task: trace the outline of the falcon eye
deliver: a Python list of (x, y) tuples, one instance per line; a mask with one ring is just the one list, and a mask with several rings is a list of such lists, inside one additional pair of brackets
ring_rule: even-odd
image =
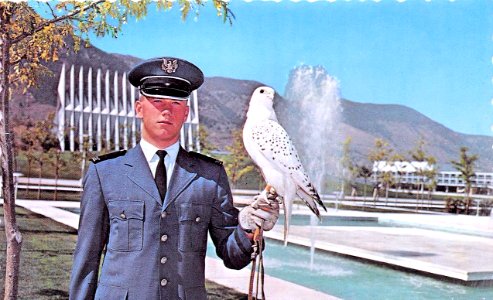
[(264, 90), (262, 89), (261, 88), (260, 93), (264, 93)]

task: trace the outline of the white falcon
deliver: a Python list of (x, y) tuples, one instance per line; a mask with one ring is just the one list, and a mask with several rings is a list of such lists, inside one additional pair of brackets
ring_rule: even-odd
[(284, 230), (284, 240), (286, 244), (293, 199), (298, 195), (318, 218), (320, 218), (320, 214), (316, 203), (326, 209), (303, 167), (296, 150), (290, 138), (285, 130), (278, 122), (273, 106), (273, 102), (275, 91), (269, 87), (262, 86), (256, 89), (253, 93), (250, 101), (245, 124), (243, 130), (243, 139), (244, 145), (248, 153), (257, 166), (261, 169), (262, 174), (266, 183), (274, 188), (279, 196), (283, 198), (284, 211), (285, 215)]

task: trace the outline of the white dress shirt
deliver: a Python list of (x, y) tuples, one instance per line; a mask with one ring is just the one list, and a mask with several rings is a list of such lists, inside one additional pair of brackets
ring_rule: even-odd
[(178, 141), (174, 144), (164, 149), (161, 149), (153, 145), (142, 138), (140, 142), (140, 145), (152, 173), (153, 177), (155, 177), (157, 167), (159, 160), (159, 158), (155, 151), (162, 150), (166, 150), (167, 154), (164, 159), (166, 170), (167, 185), (168, 187), (172, 175), (176, 160), (180, 146)]

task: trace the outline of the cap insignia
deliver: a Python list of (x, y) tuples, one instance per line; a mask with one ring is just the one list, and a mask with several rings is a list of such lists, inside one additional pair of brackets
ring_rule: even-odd
[(178, 67), (178, 62), (175, 58), (175, 60), (170, 60), (163, 58), (162, 67), (161, 65), (162, 70), (169, 74), (176, 72), (176, 71)]

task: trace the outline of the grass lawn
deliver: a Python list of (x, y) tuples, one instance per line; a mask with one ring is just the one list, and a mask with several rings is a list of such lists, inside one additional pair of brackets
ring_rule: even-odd
[[(76, 230), (24, 209), (17, 207), (17, 220), (23, 236), (23, 243), (21, 257), (21, 264), (18, 299), (35, 299), (39, 300), (68, 299), (68, 289), (72, 260), (72, 256), (77, 237)], [(228, 300), (237, 299), (247, 299), (246, 295), (207, 280), (206, 284), (209, 299), (224, 299)], [(4, 292), (5, 257), (6, 245), (3, 221), (3, 206), (0, 207), (0, 298)]]

